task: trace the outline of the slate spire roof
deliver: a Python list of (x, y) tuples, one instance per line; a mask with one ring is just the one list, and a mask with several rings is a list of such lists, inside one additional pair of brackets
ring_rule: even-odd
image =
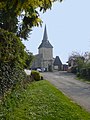
[(46, 24), (45, 26), (43, 38), (43, 41), (47, 41), (48, 39), (46, 27)]
[(45, 26), (44, 33), (42, 42), (38, 48), (39, 49), (43, 47), (46, 48), (53, 48), (53, 47), (48, 40), (47, 32), (46, 25)]

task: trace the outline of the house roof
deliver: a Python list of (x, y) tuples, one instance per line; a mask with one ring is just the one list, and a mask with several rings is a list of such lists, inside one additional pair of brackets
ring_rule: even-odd
[(55, 60), (54, 61), (53, 65), (62, 65), (62, 63), (59, 57), (60, 56), (56, 56)]
[(42, 42), (39, 46), (38, 49), (43, 48), (41, 47), (48, 48), (53, 48), (53, 47), (48, 40), (47, 32), (46, 28), (46, 24), (45, 26), (44, 33)]

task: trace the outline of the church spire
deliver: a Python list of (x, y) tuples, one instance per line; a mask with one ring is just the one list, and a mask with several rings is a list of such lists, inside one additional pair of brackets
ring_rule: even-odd
[(48, 39), (47, 34), (46, 23), (45, 25), (44, 33), (43, 37), (43, 41), (47, 41)]
[(46, 25), (45, 26), (44, 33), (42, 43), (39, 45), (38, 49), (43, 48), (53, 48), (53, 47), (48, 40), (47, 34)]

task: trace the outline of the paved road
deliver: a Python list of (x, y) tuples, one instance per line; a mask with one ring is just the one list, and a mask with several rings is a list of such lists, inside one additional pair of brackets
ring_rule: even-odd
[(45, 79), (46, 79), (52, 83), (54, 85), (61, 91), (66, 95), (76, 102), (77, 103), (83, 107), (88, 111), (90, 112), (90, 84), (88, 83), (83, 82), (76, 80), (76, 79), (75, 75), (71, 74), (72, 73), (62, 72), (55, 72), (51, 73), (49, 72), (45, 72), (47, 73), (42, 73)]

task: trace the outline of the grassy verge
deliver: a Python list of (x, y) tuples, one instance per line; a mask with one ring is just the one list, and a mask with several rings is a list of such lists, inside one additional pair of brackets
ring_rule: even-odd
[(90, 83), (90, 80), (88, 79), (78, 77), (75, 79), (83, 82)]
[(47, 81), (43, 80), (44, 81), (33, 82), (33, 83), (28, 85), (26, 88), (22, 89), (17, 87), (13, 92), (4, 97), (4, 102), (1, 102), (0, 105), (0, 120), (90, 120), (90, 113), (88, 113), (79, 106), (75, 104), (52, 85)]

